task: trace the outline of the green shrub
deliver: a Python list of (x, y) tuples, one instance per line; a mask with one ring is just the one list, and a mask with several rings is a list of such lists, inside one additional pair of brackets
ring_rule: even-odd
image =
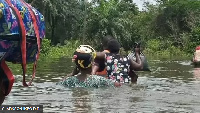
[(159, 40), (153, 39), (154, 40), (149, 40), (147, 43), (147, 48), (148, 48), (153, 51), (158, 51), (161, 43)]
[(51, 47), (50, 43), (51, 45), (51, 41), (47, 39), (43, 39), (41, 45), (41, 51), (40, 51), (43, 56), (49, 55), (48, 54), (49, 52), (51, 48)]
[(63, 42), (66, 44), (63, 46), (58, 45), (56, 46), (51, 46), (50, 43), (51, 43), (48, 39), (44, 39), (42, 43), (41, 52), (41, 56), (47, 58), (54, 58), (67, 57), (71, 57), (76, 48), (80, 45), (80, 41), (78, 40), (72, 40)]
[(153, 40), (149, 40), (147, 43), (146, 49), (144, 51), (145, 54), (149, 56), (153, 56), (155, 58), (173, 58), (180, 57), (180, 56), (184, 58), (184, 57), (187, 58), (191, 56), (185, 51), (184, 50), (184, 49), (173, 46), (172, 46), (170, 41), (161, 41), (154, 39)]

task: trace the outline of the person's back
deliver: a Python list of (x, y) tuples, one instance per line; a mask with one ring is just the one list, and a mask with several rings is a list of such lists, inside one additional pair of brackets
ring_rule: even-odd
[[(107, 70), (108, 78), (114, 81), (116, 81), (120, 83), (130, 83), (131, 80), (131, 83), (136, 83), (137, 81), (137, 76), (134, 71), (134, 69), (138, 69), (142, 68), (143, 65), (140, 58), (139, 57), (139, 48), (135, 48), (136, 53), (136, 62), (132, 60), (130, 60), (128, 56), (123, 56), (119, 54), (120, 46), (119, 42), (116, 40), (112, 40), (108, 42), (108, 49), (110, 52), (111, 53), (97, 52), (97, 55), (96, 55), (98, 59), (102, 59), (105, 60), (105, 64), (107, 68), (106, 68)], [(92, 72), (94, 73), (93, 70)]]
[[(95, 70), (96, 73), (94, 74), (98, 75), (102, 76), (107, 77), (107, 72), (105, 67), (105, 63), (104, 62), (106, 61), (102, 60), (96, 60), (95, 59), (93, 68), (97, 68)], [(103, 52), (106, 53), (110, 53), (110, 51), (108, 49), (107, 45), (109, 41), (115, 39), (111, 36), (109, 35), (105, 35), (107, 36), (103, 37), (102, 43), (101, 43), (103, 48)], [(95, 73), (91, 73), (93, 74)]]
[[(99, 60), (95, 60), (94, 64), (97, 68), (98, 66), (97, 72), (94, 74), (102, 76), (107, 78), (107, 71), (105, 67), (105, 63), (104, 62), (106, 61), (102, 60), (104, 61)], [(111, 53), (107, 50), (102, 51), (105, 53)]]
[(88, 75), (85, 79), (84, 81), (79, 80), (78, 77), (78, 76), (82, 76), (80, 75), (75, 75), (77, 76), (72, 76), (68, 78), (67, 79), (60, 82), (57, 84), (60, 84), (66, 87), (76, 87), (91, 88), (92, 88), (109, 87), (107, 86), (112, 87), (116, 86), (115, 85), (113, 81), (109, 80), (106, 78), (101, 76), (95, 75)]
[(130, 83), (131, 79), (129, 75), (130, 67), (130, 61), (128, 57), (119, 55), (120, 54), (106, 53), (106, 63), (105, 61), (107, 68), (107, 70), (108, 78), (114, 81), (117, 81), (121, 83)]

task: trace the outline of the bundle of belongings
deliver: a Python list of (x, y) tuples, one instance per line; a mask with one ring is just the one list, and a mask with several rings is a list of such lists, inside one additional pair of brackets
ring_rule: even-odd
[[(147, 59), (145, 55), (143, 54), (145, 53), (140, 52), (140, 57), (142, 61), (143, 65), (143, 68), (140, 70), (135, 70), (138, 71), (150, 71)], [(133, 51), (128, 54), (129, 58), (133, 59), (132, 60), (136, 61), (136, 59), (134, 49), (135, 48), (137, 47), (140, 48), (140, 43), (135, 42), (133, 49)]]
[[(1, 89), (5, 96), (7, 96), (10, 92), (14, 82), (14, 77), (11, 71), (8, 67), (5, 61), (10, 62), (17, 64), (21, 64), (22, 65), (23, 73), (23, 85), (25, 86), (29, 86), (35, 76), (35, 73), (36, 63), (39, 57), (41, 40), (45, 37), (45, 27), (44, 16), (37, 10), (29, 4), (27, 3), (23, 0), (0, 0), (0, 65), (0, 71)], [(28, 63), (34, 63), (33, 66), (33, 71), (32, 78), (28, 84), (27, 84), (25, 80), (26, 68), (26, 64)]]

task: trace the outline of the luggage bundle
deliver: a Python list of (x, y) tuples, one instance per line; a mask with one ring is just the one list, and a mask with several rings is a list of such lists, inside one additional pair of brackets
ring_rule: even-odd
[[(44, 16), (37, 10), (29, 4), (27, 3), (23, 0), (0, 0), (0, 77), (2, 80), (2, 84), (5, 88), (4, 89), (5, 96), (8, 95), (11, 89), (14, 82), (14, 77), (12, 74), (5, 61), (10, 62), (17, 64), (21, 64), (22, 65), (23, 73), (23, 86), (27, 86), (31, 85), (31, 83), (35, 76), (36, 63), (39, 57), (40, 49), (40, 45), (42, 40), (45, 36), (45, 27)], [(29, 63), (34, 63), (33, 66), (33, 73), (31, 81), (27, 84), (25, 80), (26, 68), (26, 64)]]
[[(143, 54), (145, 53), (140, 52), (140, 57), (143, 64), (143, 68), (140, 70), (135, 70), (138, 71), (150, 71), (147, 59), (145, 55)], [(140, 43), (135, 43), (133, 49), (133, 51), (128, 54), (128, 57), (135, 61), (136, 61), (136, 58), (134, 50), (134, 48), (138, 47), (136, 48), (140, 48)]]

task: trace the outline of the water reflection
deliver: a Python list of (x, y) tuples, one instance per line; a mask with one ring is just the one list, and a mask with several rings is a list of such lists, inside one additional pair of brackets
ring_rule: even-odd
[(91, 107), (90, 103), (91, 101), (89, 92), (85, 89), (79, 88), (75, 88), (73, 89), (72, 90), (72, 97), (73, 95), (72, 102), (74, 107), (72, 108), (72, 112), (77, 113), (89, 113), (91, 111)]
[(194, 78), (198, 80), (200, 80), (200, 68), (198, 67), (199, 68), (194, 68), (193, 70)]

